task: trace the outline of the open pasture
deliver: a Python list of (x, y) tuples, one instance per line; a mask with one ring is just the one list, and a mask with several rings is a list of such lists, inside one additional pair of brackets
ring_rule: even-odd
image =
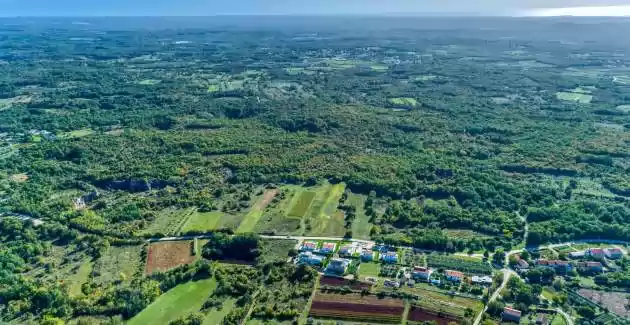
[(266, 208), (271, 202), (278, 192), (278, 189), (270, 189), (265, 191), (255, 204), (251, 208), (239, 226), (237, 232), (241, 233), (252, 232), (254, 231), (256, 225), (262, 216)]
[(291, 208), (287, 216), (291, 217), (302, 218), (306, 213), (311, 205), (311, 204), (317, 193), (313, 191), (304, 191), (298, 194), (297, 200)]
[(208, 232), (218, 228), (221, 219), (224, 213), (220, 211), (216, 211), (204, 212), (195, 211), (186, 222), (181, 230), (183, 234), (189, 231), (193, 231)]
[[(155, 218), (141, 234), (154, 234), (173, 235), (177, 234), (182, 226), (187, 224), (188, 219), (196, 212), (195, 208), (182, 209), (168, 208), (157, 213)], [(199, 223), (199, 219), (208, 220), (207, 216), (197, 216), (196, 219), (195, 224)]]
[(418, 105), (418, 101), (416, 99), (408, 97), (400, 97), (396, 98), (392, 98), (388, 99), (389, 103), (397, 107), (415, 107)]
[(96, 262), (93, 269), (95, 283), (104, 283), (119, 280), (130, 281), (133, 276), (141, 270), (141, 266), (144, 262), (141, 257), (142, 249), (142, 245), (136, 245), (132, 246), (113, 246), (107, 249), (107, 250)]
[(173, 241), (171, 242), (160, 242), (151, 244), (148, 249), (145, 271), (146, 274), (150, 274), (157, 271), (166, 271), (181, 265), (193, 263), (196, 258), (192, 251), (192, 241)]
[(333, 184), (326, 183), (319, 188), (310, 208), (306, 215), (311, 225), (311, 229), (308, 233), (312, 235), (344, 236), (345, 231), (344, 213), (336, 209), (345, 189), (345, 183)]
[(593, 96), (589, 94), (580, 93), (574, 92), (557, 92), (555, 97), (559, 100), (564, 101), (569, 101), (576, 102), (582, 104), (587, 104), (591, 102), (593, 98)]

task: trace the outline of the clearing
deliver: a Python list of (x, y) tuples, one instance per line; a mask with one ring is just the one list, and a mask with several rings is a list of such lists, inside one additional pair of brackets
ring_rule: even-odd
[(624, 113), (630, 113), (630, 105), (620, 105), (616, 107), (616, 109)]
[(270, 203), (276, 195), (278, 193), (278, 189), (269, 189), (271, 190), (266, 190), (262, 196), (250, 210), (247, 214), (244, 219), (239, 226), (237, 230), (238, 233), (242, 233), (253, 232), (256, 225), (262, 216), (262, 215), (266, 208)]
[(332, 185), (327, 183), (320, 187), (314, 200), (307, 214), (307, 222), (309, 222), (311, 229), (307, 229), (307, 234), (314, 236), (343, 236), (345, 233), (345, 224), (343, 212), (337, 211), (337, 207), (345, 189), (345, 184), (341, 183)]
[(391, 104), (395, 106), (416, 107), (418, 104), (417, 100), (413, 98), (405, 97), (400, 97), (396, 98), (389, 98), (388, 100)]
[(587, 289), (581, 289), (577, 292), (582, 296), (604, 307), (618, 315), (625, 318), (630, 318), (630, 309), (626, 308), (626, 307), (630, 302), (628, 298), (628, 293), (622, 292), (611, 292), (599, 291)]
[(162, 235), (174, 235), (178, 233), (181, 227), (187, 223), (188, 219), (196, 212), (195, 208), (182, 209), (168, 208), (159, 212), (156, 218), (151, 223), (141, 234)]
[(359, 275), (361, 279), (365, 279), (367, 277), (379, 277), (380, 271), (380, 264), (379, 264), (375, 262), (371, 262), (367, 263), (361, 263), (359, 267)]
[(13, 182), (18, 183), (22, 183), (26, 182), (29, 178), (27, 174), (22, 173), (20, 174), (14, 174), (9, 177), (9, 179)]
[(120, 280), (126, 281), (131, 279), (133, 275), (141, 270), (141, 266), (144, 262), (141, 257), (142, 249), (142, 245), (138, 245), (134, 246), (112, 246), (108, 248), (96, 262), (93, 268), (95, 283), (105, 283)]
[(155, 301), (141, 312), (126, 323), (128, 325), (166, 324), (178, 318), (200, 310), (207, 297), (216, 289), (217, 285), (215, 278), (193, 281), (181, 284), (163, 294)]
[(76, 271), (76, 273), (69, 277), (66, 281), (68, 285), (69, 292), (68, 292), (70, 296), (75, 297), (83, 295), (82, 290), (82, 285), (87, 282), (92, 271), (92, 264), (90, 260), (85, 260)]
[(155, 85), (161, 83), (161, 80), (151, 79), (145, 79), (140, 81), (136, 84), (143, 85)]
[(300, 218), (304, 217), (317, 193), (312, 191), (305, 191), (298, 194), (298, 199), (292, 207), (288, 214), (289, 217), (293, 217)]
[(206, 316), (202, 325), (212, 325), (221, 324), (223, 319), (234, 307), (236, 302), (236, 298), (226, 298), (223, 303), (220, 309), (214, 308), (207, 312)]
[(558, 100), (567, 101), (571, 101), (576, 102), (582, 104), (587, 104), (591, 102), (593, 98), (593, 96), (588, 94), (571, 92), (558, 92), (557, 91), (556, 96)]
[(147, 254), (147, 259), (145, 271), (146, 274), (150, 274), (156, 271), (166, 271), (168, 270), (184, 264), (190, 264), (194, 262), (196, 258), (192, 251), (192, 241), (175, 241), (171, 242), (164, 242), (154, 243), (149, 246)]
[(85, 129), (81, 129), (68, 132), (65, 132), (57, 134), (57, 138), (62, 139), (74, 139), (88, 136), (94, 133), (95, 131), (91, 129), (87, 128)]

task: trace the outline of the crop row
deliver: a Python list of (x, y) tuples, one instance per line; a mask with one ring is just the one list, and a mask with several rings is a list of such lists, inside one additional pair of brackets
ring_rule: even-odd
[(449, 315), (444, 314), (440, 314), (416, 307), (413, 307), (410, 311), (408, 315), (408, 320), (416, 322), (422, 322), (435, 321), (439, 325), (446, 325), (452, 322), (459, 323), (460, 319), (456, 317)]
[(477, 261), (449, 256), (431, 254), (427, 256), (427, 264), (432, 267), (439, 268), (443, 268), (462, 271), (463, 272), (474, 274), (492, 274), (492, 267), (489, 265), (481, 261)]

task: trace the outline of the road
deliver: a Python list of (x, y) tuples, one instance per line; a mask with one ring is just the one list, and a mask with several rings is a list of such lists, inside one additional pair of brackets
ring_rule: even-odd
[(478, 325), (481, 321), (483, 314), (487, 311), (489, 303), (494, 301), (499, 297), (500, 293), (507, 284), (512, 275), (514, 275), (518, 276), (515, 272), (509, 269), (506, 268), (501, 270), (503, 273), (503, 280), (501, 284), (490, 297), (488, 301), (482, 310), (477, 316), (473, 324), (474, 325)]

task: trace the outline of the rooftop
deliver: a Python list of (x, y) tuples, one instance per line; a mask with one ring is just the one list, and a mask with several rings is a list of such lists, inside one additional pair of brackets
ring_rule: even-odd
[(448, 270), (444, 273), (446, 273), (446, 275), (454, 277), (462, 277), (465, 275), (461, 272), (452, 270)]
[(518, 317), (521, 317), (522, 312), (518, 310), (510, 308), (511, 307), (505, 307), (504, 309), (504, 313), (510, 315)]

